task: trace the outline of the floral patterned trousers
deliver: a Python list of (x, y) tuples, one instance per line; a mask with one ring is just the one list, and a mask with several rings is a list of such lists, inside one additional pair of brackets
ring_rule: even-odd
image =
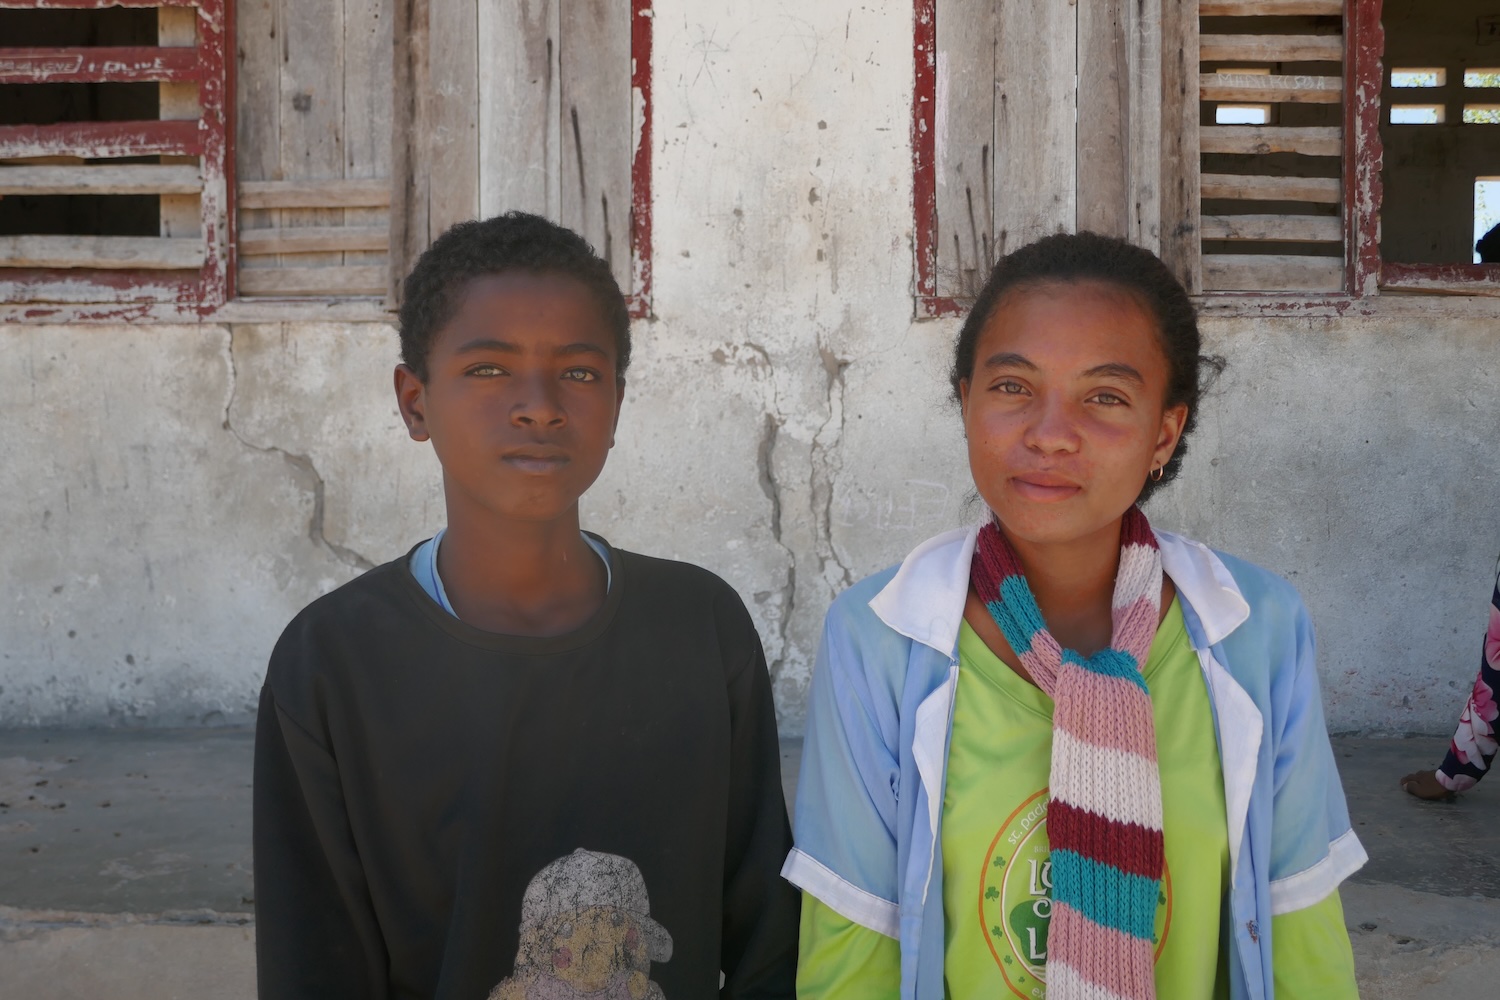
[(1479, 674), (1471, 694), (1463, 709), (1458, 726), (1443, 764), (1436, 772), (1437, 781), (1451, 791), (1460, 792), (1472, 788), (1489, 769), (1495, 758), (1497, 749), (1496, 726), (1500, 709), (1496, 700), (1496, 691), (1500, 689), (1500, 572), (1497, 572), (1496, 586), (1493, 593)]

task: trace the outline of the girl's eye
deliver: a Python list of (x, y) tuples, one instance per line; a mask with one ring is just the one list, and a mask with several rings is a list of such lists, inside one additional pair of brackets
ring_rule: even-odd
[(1126, 401), (1122, 396), (1107, 391), (1097, 393), (1092, 397), (1093, 401), (1099, 402), (1108, 405), (1125, 405)]
[(590, 382), (598, 379), (598, 373), (588, 369), (580, 368), (567, 369), (563, 374), (564, 380), (571, 380), (581, 382)]
[(1016, 381), (1006, 380), (995, 385), (995, 390), (1003, 394), (1016, 395), (1023, 393), (1025, 389), (1023, 385)]

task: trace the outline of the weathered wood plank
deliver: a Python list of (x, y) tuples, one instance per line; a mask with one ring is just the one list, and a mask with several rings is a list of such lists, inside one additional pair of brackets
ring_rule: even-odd
[(1201, 208), (1199, 184), (1200, 169), (1199, 134), (1200, 106), (1198, 97), (1199, 57), (1199, 0), (1165, 0), (1162, 5), (1163, 58), (1162, 62), (1161, 257), (1191, 294), (1202, 290), (1200, 220)]
[(995, 171), (995, 252), (997, 257), (1045, 235), (1075, 230), (1077, 219), (1076, 43), (1077, 39), (1076, 6), (1048, 0), (997, 0)]
[(1199, 143), (1202, 153), (1251, 154), (1294, 153), (1315, 156), (1341, 156), (1343, 151), (1343, 133), (1340, 127), (1227, 126), (1203, 126), (1200, 131)]
[(1200, 96), (1201, 100), (1243, 103), (1267, 102), (1272, 103), (1304, 103), (1337, 104), (1342, 98), (1342, 81), (1339, 77), (1323, 76), (1261, 75), (1222, 73), (1205, 73), (1200, 75)]
[(1339, 291), (1343, 286), (1344, 263), (1341, 257), (1328, 257), (1289, 255), (1220, 255), (1208, 254), (1203, 257), (1205, 291)]
[(612, 272), (622, 288), (629, 289), (631, 276), (630, 233), (632, 140), (631, 45), (631, 10), (629, 0), (561, 0), (559, 63), (563, 135), (560, 179), (561, 223), (581, 233), (611, 265)]
[(1303, 202), (1337, 204), (1341, 201), (1342, 182), (1336, 178), (1319, 178), (1216, 174), (1203, 174), (1201, 178), (1201, 195), (1204, 200), (1217, 199)]
[(289, 267), (246, 269), (239, 272), (240, 291), (247, 295), (283, 296), (376, 296), (385, 294), (388, 273), (383, 265), (316, 267)]
[(0, 84), (69, 83), (118, 83), (188, 81), (196, 78), (198, 70), (197, 54), (180, 49), (143, 46), (101, 46), (85, 48), (0, 48)]
[(20, 125), (0, 126), (0, 158), (21, 158), (87, 151), (90, 157), (113, 158), (171, 153), (195, 155), (202, 152), (203, 142), (196, 122), (142, 121), (138, 122), (72, 122), (49, 125)]
[(262, 256), (270, 254), (307, 254), (317, 252), (375, 251), (384, 252), (389, 238), (389, 226), (367, 226), (241, 230), (239, 237), (239, 251), (241, 256)]
[(1127, 35), (1128, 77), (1130, 82), (1128, 140), (1128, 196), (1127, 239), (1158, 254), (1161, 247), (1161, 178), (1163, 147), (1162, 122), (1162, 5), (1165, 0), (1136, 0), (1124, 5)]
[(68, 235), (64, 236), (0, 236), (0, 267), (75, 268), (119, 269), (132, 268), (157, 269), (197, 269), (205, 259), (203, 240), (192, 238), (133, 237)]
[(392, 143), (390, 227), (390, 249), (387, 265), (385, 306), (393, 310), (400, 307), (404, 277), (427, 243), (429, 213), (426, 193), (425, 152), (421, 145), (426, 113), (429, 47), (428, 34), (429, 0), (393, 0), (392, 119)]
[[(344, 0), (344, 177), (389, 181), (392, 150), (392, 0)], [(390, 226), (386, 210), (367, 208), (345, 208), (344, 224), (349, 227)], [(350, 265), (384, 264), (388, 236), (378, 247), (344, 252), (344, 263)]]
[(239, 184), (239, 202), (242, 208), (269, 209), (356, 207), (385, 207), (390, 204), (391, 192), (389, 184), (379, 179), (360, 180), (276, 181), (243, 182)]
[(0, 195), (62, 195), (187, 194), (196, 195), (203, 183), (198, 165), (98, 164), (69, 166), (16, 166), (0, 167)]
[[(315, 4), (299, 0), (281, 0), (278, 18), (282, 32), (280, 148), (280, 176), (286, 180), (343, 178), (344, 174), (344, 60), (343, 37), (344, 0), (321, 0)], [(344, 222), (342, 208), (288, 208), (278, 213), (281, 228), (340, 226)], [(305, 257), (299, 265), (334, 266), (343, 263), (341, 253), (317, 257)]]
[(1231, 61), (1236, 62), (1340, 62), (1343, 56), (1343, 38), (1338, 35), (1203, 35), (1200, 40), (1200, 57), (1203, 62)]
[[(478, 61), (479, 162), (480, 166), (479, 215), (486, 217), (510, 210), (522, 210), (556, 219), (563, 213), (560, 179), (563, 138), (560, 132), (562, 49), (573, 43), (562, 35), (563, 0), (479, 0), (477, 12), (482, 54)], [(616, 26), (628, 53), (629, 37), (628, 12), (625, 24)], [(629, 83), (625, 84), (627, 126)], [(568, 70), (587, 73), (587, 65)], [(579, 51), (587, 61), (586, 48)], [(621, 113), (617, 105), (610, 113)]]
[(1336, 216), (1278, 215), (1252, 214), (1228, 216), (1204, 216), (1201, 221), (1202, 237), (1206, 240), (1340, 243), (1343, 239), (1343, 221)]
[[(239, 192), (237, 206), (240, 228), (266, 228), (275, 224), (274, 212), (258, 205), (250, 193), (258, 183), (277, 182), (281, 174), (280, 120), (282, 108), (280, 67), (281, 49), (278, 21), (281, 0), (238, 0), (235, 6), (236, 25), (237, 95), (235, 160)], [(274, 265), (276, 261), (259, 260), (257, 265)]]
[(1343, 11), (1343, 0), (1200, 0), (1200, 15), (1204, 17), (1215, 16), (1340, 16)]
[[(160, 235), (164, 237), (201, 237), (203, 232), (202, 203), (196, 188), (193, 193), (163, 193), (159, 201)], [(163, 8), (158, 11), (158, 44), (165, 47), (174, 47), (192, 54), (197, 42), (197, 12), (190, 8)], [(164, 82), (159, 85), (159, 114), (162, 119), (196, 121), (203, 115), (198, 86), (196, 82)], [(163, 163), (190, 164), (197, 170), (195, 157), (163, 157)]]
[(1087, 97), (1077, 102), (1077, 228), (1123, 237), (1127, 231), (1128, 135), (1132, 126), (1127, 41), (1123, 19), (1124, 0), (1097, 0), (1077, 5), (1077, 92)]
[(936, 214), (936, 293), (941, 296), (972, 297), (981, 289), (994, 258), (994, 187), (993, 166), (996, 114), (996, 6), (993, 0), (948, 0), (938, 5), (935, 21), (936, 34), (934, 136), (934, 171)]
[(478, 95), (478, 12), (475, 0), (437, 0), (430, 4), (428, 17), (429, 81), (420, 138), (428, 174), (426, 182), (429, 231), (423, 243), (424, 247), (454, 223), (471, 219), (479, 214), (480, 173), (479, 144), (480, 101)]

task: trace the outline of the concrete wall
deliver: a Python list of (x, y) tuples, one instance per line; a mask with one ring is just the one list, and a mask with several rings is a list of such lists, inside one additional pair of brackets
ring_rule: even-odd
[[(585, 503), (585, 522), (624, 547), (702, 562), (733, 581), (754, 613), (775, 670), (778, 703), (788, 730), (797, 731), (824, 608), (846, 584), (897, 559), (922, 538), (973, 517), (956, 410), (946, 401), (945, 370), (956, 321), (914, 322), (911, 292), (910, 6), (663, 0), (656, 5), (655, 320), (636, 323), (636, 354), (615, 456)], [(0, 328), (0, 415), (5, 423), (0, 490), (0, 724), (209, 724), (250, 719), (266, 656), (283, 623), (304, 603), (368, 566), (397, 556), (443, 521), (436, 466), (428, 450), (405, 439), (390, 392), (395, 333), (382, 323)], [(1321, 668), (1333, 729), (1440, 732), (1450, 727), (1475, 670), (1500, 523), (1485, 447), (1500, 416), (1492, 335), (1500, 304), (1424, 299), (1380, 302), (1373, 316), (1315, 319), (1209, 315), (1203, 327), (1232, 367), (1206, 408), (1185, 480), (1159, 498), (1152, 516), (1277, 569), (1303, 588), (1322, 635)]]

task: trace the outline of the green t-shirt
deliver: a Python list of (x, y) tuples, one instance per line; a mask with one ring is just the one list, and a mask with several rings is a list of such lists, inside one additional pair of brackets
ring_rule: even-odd
[[(960, 664), (942, 819), (947, 991), (953, 997), (1012, 997), (1039, 1000), (1045, 996), (1047, 939), (1050, 911), (1050, 868), (1046, 821), (1053, 732), (1052, 698), (1011, 670), (965, 622), (959, 637)], [(1189, 643), (1179, 604), (1174, 600), (1159, 628), (1143, 671), (1151, 695), (1161, 781), (1166, 868), (1157, 909), (1156, 982), (1158, 1000), (1203, 1000), (1228, 996), (1227, 968), (1222, 967), (1220, 921), (1224, 895), (1230, 883), (1225, 797), (1211, 707), (1198, 658)]]

